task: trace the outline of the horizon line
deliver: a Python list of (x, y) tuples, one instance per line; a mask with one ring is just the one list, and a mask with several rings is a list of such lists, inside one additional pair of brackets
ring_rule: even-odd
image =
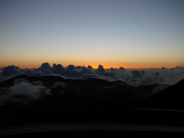
[[(104, 67), (103, 64), (99, 64), (95, 66), (90, 65), (90, 64), (86, 66), (84, 65), (74, 65), (75, 67), (80, 66), (80, 67), (84, 67), (88, 68), (86, 67), (91, 66), (93, 70), (94, 69), (96, 69), (100, 66), (99, 65), (103, 66), (103, 68), (107, 70), (108, 69), (112, 69), (110, 68), (116, 69), (120, 69), (121, 67), (125, 69), (130, 69), (131, 70), (136, 69), (140, 69), (138, 70), (143, 69), (163, 69), (161, 68), (170, 69), (180, 67), (182, 68), (183, 66), (168, 67), (163, 67), (165, 66), (161, 67), (127, 67), (127, 68), (122, 66), (116, 67), (118, 66), (114, 67), (113, 66), (111, 67)], [(16, 67), (19, 67), (21, 69), (36, 69), (40, 67), (41, 67), (41, 66), (43, 63), (39, 66), (37, 67), (22, 67), (18, 66)], [(65, 68), (69, 66), (69, 65), (73, 65), (74, 64), (69, 64), (66, 66), (62, 66)], [(51, 65), (47, 62), (43, 62), (46, 63), (47, 63), (52, 67), (54, 66), (52, 65)], [(8, 67), (6, 66), (2, 66), (0, 68), (1, 68)], [(14, 65), (12, 66), (17, 66), (15, 65), (11, 64), (13, 65), (11, 65), (7, 65), (10, 66), (11, 66)], [(58, 65), (57, 63), (56, 65)]]

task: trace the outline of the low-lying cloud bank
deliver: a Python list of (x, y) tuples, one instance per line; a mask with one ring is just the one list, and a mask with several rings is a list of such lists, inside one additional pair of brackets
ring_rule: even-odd
[(29, 105), (32, 101), (40, 99), (43, 95), (50, 95), (50, 89), (49, 89), (44, 86), (43, 86), (41, 82), (32, 82), (32, 83), (26, 80), (17, 80), (17, 82), (14, 82), (14, 85), (9, 87), (0, 88), (0, 106), (5, 105)]
[(165, 69), (164, 67), (161, 69), (150, 69), (138, 70), (126, 69), (122, 67), (118, 69), (112, 68), (108, 69), (104, 69), (102, 65), (101, 65), (96, 69), (94, 69), (90, 66), (87, 67), (83, 66), (78, 66), (70, 65), (66, 67), (64, 67), (60, 64), (53, 64), (53, 66), (52, 67), (48, 62), (42, 64), (39, 68), (33, 69), (21, 69), (18, 67), (13, 65), (2, 68), (0, 72), (0, 82), (1, 82), (10, 78), (23, 74), (25, 74), (29, 76), (35, 76), (37, 77), (42, 76), (57, 75), (67, 79), (67, 78), (74, 79), (81, 79), (85, 80), (89, 78), (98, 78), (110, 81), (119, 80), (125, 81), (126, 82), (134, 86), (147, 85), (149, 85), (155, 83), (175, 84), (179, 81), (184, 78), (184, 67), (178, 67), (169, 69)]

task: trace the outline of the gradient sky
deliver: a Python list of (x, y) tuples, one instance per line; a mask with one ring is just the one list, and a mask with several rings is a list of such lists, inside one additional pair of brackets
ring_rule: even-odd
[(48, 62), (52, 65), (54, 63), (66, 66), (70, 64), (79, 65), (91, 65), (96, 68), (98, 64), (102, 64), (106, 68), (112, 67), (139, 68), (154, 68), (184, 66), (184, 0), (97, 0), (68, 0), (64, 1), (60, 0), (0, 0), (0, 67), (8, 66), (13, 64), (22, 68), (35, 68), (40, 66), (44, 62)]

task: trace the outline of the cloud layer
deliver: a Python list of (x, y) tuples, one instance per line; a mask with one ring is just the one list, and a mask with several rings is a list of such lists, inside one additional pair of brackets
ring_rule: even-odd
[[(48, 62), (42, 64), (39, 68), (33, 69), (21, 69), (18, 67), (13, 65), (2, 68), (0, 74), (0, 80), (1, 82), (8, 79), (21, 74), (25, 74), (29, 76), (37, 76), (35, 77), (44, 76), (55, 75), (60, 76), (66, 79), (81, 79), (85, 80), (89, 78), (98, 78), (110, 81), (119, 80), (125, 81), (126, 82), (134, 86), (147, 85), (149, 85), (155, 83), (175, 84), (179, 81), (184, 78), (184, 67), (178, 67), (169, 69), (165, 69), (164, 67), (161, 69), (152, 69), (136, 70), (126, 69), (122, 67), (121, 66), (118, 70), (117, 68), (104, 69), (102, 65), (98, 65), (100, 66), (96, 69), (94, 69), (89, 65), (88, 67), (82, 66), (78, 66), (70, 65), (66, 67), (64, 67), (60, 64), (53, 64), (53, 66), (51, 66)], [(23, 85), (22, 83), (21, 86)]]
[[(72, 99), (72, 95), (79, 96), (75, 99), (73, 99), (73, 104), (77, 103), (80, 104), (81, 98), (79, 95), (86, 96), (86, 89), (88, 93), (87, 97), (94, 100), (94, 94), (100, 94), (96, 96), (100, 96), (103, 95), (102, 99), (104, 99), (104, 93), (107, 99), (120, 96), (125, 97), (129, 95), (135, 100), (145, 97), (164, 89), (169, 86), (163, 84), (174, 84), (183, 79), (184, 79), (184, 67), (179, 67), (168, 69), (163, 68), (159, 69), (134, 70), (122, 68), (124, 67), (106, 69), (101, 65), (96, 69), (94, 69), (90, 66), (87, 67), (83, 66), (77, 66), (71, 65), (64, 67), (60, 64), (55, 64), (54, 63), (52, 67), (49, 63), (43, 63), (39, 68), (33, 69), (21, 69), (18, 67), (13, 65), (5, 67), (0, 69), (0, 81), (2, 82), (16, 76), (23, 74), (27, 75), (27, 77), (20, 78), (16, 78), (8, 81), (7, 85), (3, 85), (3, 82), (0, 88), (0, 105), (18, 105), (47, 104), (47, 101), (52, 101), (53, 105), (55, 104), (64, 105), (70, 105), (71, 103), (67, 99)], [(56, 77), (49, 77), (35, 78), (41, 76), (60, 76), (64, 78)], [(137, 87), (142, 85), (153, 85), (150, 87)], [(90, 82), (89, 78), (98, 78), (103, 80), (94, 79)], [(164, 85), (158, 85), (153, 83), (161, 83)], [(137, 86), (132, 88), (130, 85)], [(53, 81), (52, 78), (56, 78)], [(80, 80), (78, 81), (72, 81), (74, 80)], [(80, 81), (82, 80), (88, 80), (86, 81)], [(109, 81), (115, 81), (111, 83)], [(118, 81), (115, 80), (121, 80), (123, 81)], [(102, 81), (104, 80), (109, 80), (107, 81)], [(12, 82), (11, 85), (9, 82)], [(43, 79), (47, 78), (47, 80)], [(28, 79), (33, 78), (35, 79)], [(85, 83), (86, 85), (82, 84)], [(57, 98), (60, 97), (60, 99)]]
[(44, 86), (43, 86), (41, 82), (30, 82), (27, 80), (23, 80), (16, 79), (13, 86), (0, 88), (0, 93), (1, 91), (0, 98), (0, 106), (3, 105), (27, 105), (31, 103), (31, 102), (39, 99), (44, 95), (48, 95), (50, 94), (50, 90)]

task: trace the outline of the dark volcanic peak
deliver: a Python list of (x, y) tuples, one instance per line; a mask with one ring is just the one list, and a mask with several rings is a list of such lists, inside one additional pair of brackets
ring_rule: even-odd
[(140, 86), (136, 88), (140, 90), (138, 91), (136, 91), (134, 96), (133, 99), (134, 100), (138, 100), (142, 99), (146, 97), (148, 97), (165, 89), (173, 85), (163, 84), (156, 84), (156, 83), (151, 85), (141, 86)]
[(184, 109), (184, 79), (183, 79), (176, 84), (168, 88), (161, 91), (160, 92), (150, 96), (137, 102), (137, 107), (154, 108), (159, 108), (176, 109)]

